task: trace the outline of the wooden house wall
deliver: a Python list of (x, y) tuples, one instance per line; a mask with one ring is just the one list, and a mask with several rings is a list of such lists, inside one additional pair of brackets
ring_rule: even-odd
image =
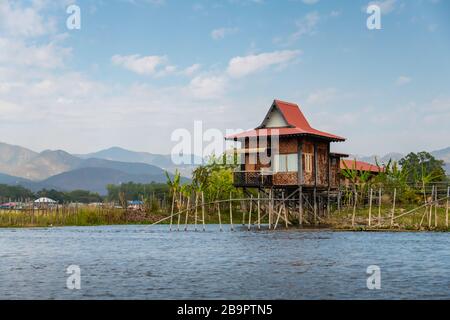
[[(329, 163), (331, 160), (329, 156), (329, 142), (325, 142), (317, 141), (317, 162), (314, 160), (314, 141), (303, 138), (292, 137), (290, 138), (280, 138), (279, 143), (278, 150), (272, 150), (272, 154), (285, 154), (298, 153), (299, 144), (302, 143), (302, 154), (313, 154), (313, 170), (310, 172), (306, 172), (305, 164), (302, 160), (303, 171), (303, 181), (305, 186), (314, 186), (315, 182), (315, 178), (314, 165), (317, 163), (317, 186), (322, 187), (328, 187)], [(273, 177), (273, 184), (281, 186), (297, 185), (299, 184), (297, 172), (289, 172), (285, 173), (276, 173)], [(330, 181), (331, 187), (335, 188), (339, 186), (340, 173), (339, 160), (338, 158), (332, 166), (330, 162)], [(260, 159), (257, 159), (257, 164), (250, 164), (249, 161), (251, 155), (247, 154), (245, 156), (245, 171), (259, 171), (263, 168), (270, 168), (270, 164), (261, 164)], [(249, 147), (248, 140), (245, 143), (245, 148)]]

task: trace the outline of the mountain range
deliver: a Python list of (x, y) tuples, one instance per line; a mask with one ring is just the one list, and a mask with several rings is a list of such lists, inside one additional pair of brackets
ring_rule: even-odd
[(39, 153), (22, 147), (0, 143), (0, 183), (14, 185), (21, 185), (34, 191), (44, 188), (53, 188), (59, 190), (70, 191), (80, 189), (106, 194), (106, 184), (117, 184), (129, 182), (145, 183), (166, 181), (165, 171), (172, 172), (179, 168), (182, 173), (189, 174), (194, 167), (185, 165), (179, 167), (173, 166), (168, 155), (154, 155), (149, 153), (135, 152), (117, 147), (85, 155), (74, 155), (61, 150), (47, 150)]
[[(119, 147), (115, 147), (88, 154), (71, 154), (62, 150), (46, 150), (40, 153), (18, 146), (0, 143), (0, 184), (21, 185), (34, 191), (44, 188), (68, 191), (80, 189), (106, 194), (106, 184), (117, 184), (129, 182), (145, 183), (166, 181), (165, 170), (172, 173), (179, 170), (183, 176), (190, 176), (195, 166), (191, 165), (174, 165), (170, 155), (165, 155), (131, 151)], [(389, 159), (398, 160), (405, 156), (400, 153), (390, 153), (383, 156), (365, 156), (353, 155), (349, 157), (375, 164), (375, 159), (382, 163), (386, 163)], [(447, 174), (450, 174), (450, 147), (430, 152), (437, 158), (445, 161)], [(191, 156), (192, 161), (201, 161), (201, 158)], [(189, 181), (185, 177), (183, 181)]]

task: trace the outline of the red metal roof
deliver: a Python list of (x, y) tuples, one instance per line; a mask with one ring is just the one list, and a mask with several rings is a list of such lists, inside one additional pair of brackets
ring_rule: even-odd
[(365, 162), (361, 161), (349, 160), (341, 160), (340, 167), (342, 169), (349, 169), (356, 170), (373, 172), (377, 173), (385, 171), (384, 170), (384, 168), (379, 168), (378, 166)]
[(297, 135), (309, 135), (324, 138), (333, 141), (345, 141), (345, 138), (332, 134), (328, 133), (312, 128), (297, 104), (292, 103), (279, 100), (274, 100), (274, 101), (268, 113), (268, 116), (274, 107), (279, 109), (289, 127), (271, 128), (265, 128), (264, 123), (255, 129), (233, 135), (227, 136), (226, 139), (236, 139), (234, 140), (250, 137), (265, 136), (276, 135), (280, 136)]

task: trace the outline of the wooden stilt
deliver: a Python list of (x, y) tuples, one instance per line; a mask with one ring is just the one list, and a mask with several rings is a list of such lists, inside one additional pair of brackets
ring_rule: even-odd
[(180, 231), (181, 213), (182, 209), (183, 206), (182, 203), (182, 194), (180, 191), (180, 200), (179, 207), (178, 216), (177, 231)]
[(246, 222), (246, 215), (247, 207), (247, 203), (244, 202), (246, 201), (241, 201), (241, 205), (242, 217), (242, 226), (245, 226)]
[(341, 209), (341, 190), (338, 191), (337, 207), (338, 213), (340, 213)]
[(188, 218), (190, 207), (190, 195), (187, 200), (187, 205), (185, 219), (185, 229), (183, 230), (187, 231), (188, 227)]
[(303, 193), (302, 186), (300, 186), (299, 193), (299, 226), (301, 227), (303, 224)]
[(379, 188), (379, 192), (377, 193), (379, 193), (378, 206), (378, 226), (381, 226), (381, 214), (382, 198), (382, 192), (381, 188)]
[(196, 191), (195, 198), (195, 211), (194, 216), (195, 214), (194, 219), (194, 230), (197, 231), (197, 226), (198, 210), (198, 194)]
[(281, 213), (283, 206), (284, 205), (280, 205), (280, 207), (277, 214), (277, 218), (275, 222), (274, 227), (273, 229), (276, 230), (279, 220), (279, 219), (281, 215)]
[(219, 221), (220, 231), (223, 231), (221, 219), (220, 203), (217, 203), (218, 207), (218, 213)]
[(438, 216), (437, 212), (439, 204), (438, 194), (438, 190), (436, 186), (435, 195), (435, 208), (434, 213), (435, 219), (434, 223), (435, 221), (435, 228), (439, 227), (438, 226)]
[(172, 231), (173, 217), (174, 212), (175, 200), (176, 195), (174, 191), (172, 202), (171, 212), (170, 225), (170, 231)]
[(288, 229), (289, 225), (288, 227), (288, 220), (287, 207), (286, 209), (284, 194), (283, 195), (283, 204), (284, 216), (286, 229)]
[(432, 214), (433, 202), (434, 196), (435, 186), (432, 186), (432, 190), (431, 197), (430, 205), (428, 217), (428, 227), (431, 228), (432, 218)]
[(229, 211), (230, 217), (230, 230), (233, 231), (234, 231), (233, 223), (232, 214), (232, 194), (230, 191)]
[(446, 210), (446, 226), (448, 229), (449, 225), (449, 213), (450, 197), (450, 187), (448, 187), (447, 189), (447, 193)]
[(253, 199), (253, 195), (251, 195), (250, 202), (249, 218), (248, 225), (248, 231), (252, 230), (251, 229), (251, 221), (252, 209)]
[(354, 201), (353, 208), (352, 223), (352, 227), (356, 226), (355, 225), (356, 209), (358, 194), (357, 195), (357, 191), (355, 188), (354, 193)]
[(391, 227), (393, 226), (395, 214), (396, 198), (397, 193), (397, 189), (395, 187), (394, 189), (393, 206), (392, 210), (391, 219)]
[(313, 198), (314, 208), (313, 206), (314, 212), (314, 222), (316, 226), (317, 224), (317, 198), (316, 193), (317, 191), (315, 186), (314, 188), (313, 194), (314, 200)]
[(205, 214), (205, 204), (204, 197), (204, 193), (203, 190), (201, 194), (202, 200), (202, 217), (203, 231), (206, 231), (206, 227)]
[(371, 222), (372, 206), (373, 194), (373, 190), (374, 189), (370, 188), (370, 194), (369, 199), (370, 197), (369, 202), (370, 202), (369, 207), (369, 219), (368, 224), (370, 228), (371, 226)]
[(258, 190), (258, 199), (257, 206), (258, 222), (258, 230), (262, 229), (261, 228), (261, 222), (260, 207), (260, 193)]
[(269, 217), (268, 215), (269, 221), (269, 230), (270, 230), (272, 226), (272, 222), (273, 206), (273, 190), (270, 190), (269, 197), (269, 201), (268, 206), (269, 210)]

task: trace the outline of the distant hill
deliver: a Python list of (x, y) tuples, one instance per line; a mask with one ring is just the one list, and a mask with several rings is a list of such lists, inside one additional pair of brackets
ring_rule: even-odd
[(430, 153), (438, 159), (442, 160), (448, 164), (450, 164), (450, 147), (444, 149), (433, 151), (434, 152)]
[(19, 186), (19, 185), (28, 189), (35, 192), (45, 188), (50, 189), (55, 188), (54, 186), (48, 185), (44, 183), (39, 182), (35, 182), (30, 180), (18, 177), (8, 175), (0, 173), (0, 184), (10, 185), (15, 186)]
[(43, 184), (55, 186), (59, 190), (67, 191), (80, 190), (87, 190), (105, 195), (107, 192), (106, 186), (109, 184), (118, 184), (130, 182), (141, 183), (146, 183), (157, 182), (161, 183), (166, 182), (166, 177), (164, 172), (160, 169), (159, 173), (151, 174), (131, 174), (116, 169), (108, 168), (104, 168), (86, 167), (59, 174), (42, 181)]
[(85, 159), (90, 158), (94, 158), (117, 161), (126, 162), (145, 163), (160, 167), (170, 172), (175, 172), (175, 170), (179, 170), (183, 176), (190, 176), (192, 171), (197, 166), (193, 164), (203, 161), (201, 158), (193, 155), (189, 155), (192, 165), (175, 165), (172, 160), (171, 155), (151, 154), (153, 153), (131, 151), (120, 147), (113, 147), (93, 153), (77, 155), (79, 157)]
[[(127, 182), (145, 183), (166, 181), (165, 171), (173, 172), (179, 167), (181, 173), (189, 176), (194, 166), (185, 166), (177, 167), (172, 164), (169, 156), (135, 152), (117, 148), (113, 148), (89, 155), (76, 156), (61, 150), (47, 150), (40, 153), (18, 146), (0, 143), (0, 183), (11, 185), (21, 185), (34, 191), (44, 188), (70, 191), (79, 188), (104, 194), (106, 185)], [(152, 162), (160, 164), (159, 166), (145, 162)], [(185, 177), (184, 181), (189, 181)]]

